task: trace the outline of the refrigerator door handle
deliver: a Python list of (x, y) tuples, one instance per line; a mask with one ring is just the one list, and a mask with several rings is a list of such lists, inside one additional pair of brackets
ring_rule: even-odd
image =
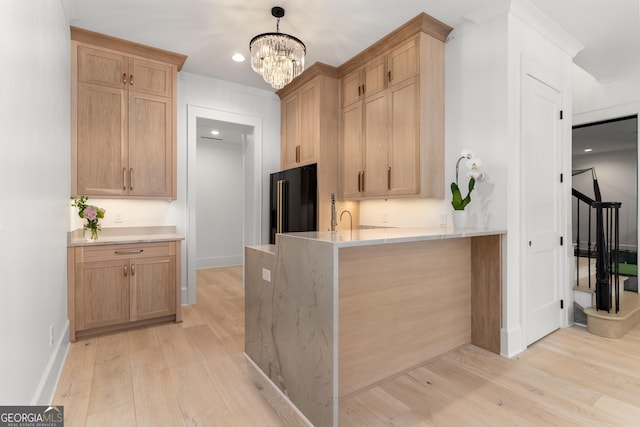
[(284, 220), (285, 198), (285, 186), (287, 182), (286, 180), (277, 180), (277, 206), (276, 229), (276, 233), (282, 233), (284, 229)]

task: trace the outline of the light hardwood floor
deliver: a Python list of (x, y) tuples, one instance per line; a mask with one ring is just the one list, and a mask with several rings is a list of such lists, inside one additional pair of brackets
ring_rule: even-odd
[(183, 309), (183, 323), (160, 325), (82, 340), (72, 344), (58, 387), (54, 401), (65, 408), (65, 426), (167, 426), (281, 426), (279, 419), (247, 377), (244, 355), (244, 294), (240, 267), (198, 270), (197, 277), (197, 304)]
[[(340, 426), (631, 426), (640, 425), (640, 326), (618, 341), (590, 335), (584, 328), (572, 327), (556, 332), (531, 346), (516, 358), (507, 359), (469, 345), (438, 358), (374, 387), (345, 397), (340, 404)], [(162, 325), (82, 340), (72, 345), (53, 403), (65, 406), (65, 426), (281, 426), (278, 418), (247, 378), (243, 352), (244, 306), (240, 267), (198, 270), (198, 304), (184, 309), (184, 323)]]

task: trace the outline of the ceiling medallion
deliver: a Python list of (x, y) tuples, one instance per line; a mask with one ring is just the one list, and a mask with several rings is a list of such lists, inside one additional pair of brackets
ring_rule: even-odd
[(254, 71), (263, 76), (264, 80), (276, 89), (280, 89), (289, 83), (296, 77), (304, 71), (304, 57), (306, 53), (306, 48), (303, 42), (297, 38), (288, 34), (280, 33), (279, 28), (280, 19), (286, 14), (282, 7), (272, 7), (271, 14), (277, 19), (276, 32), (265, 33), (257, 35), (250, 41), (251, 65)]

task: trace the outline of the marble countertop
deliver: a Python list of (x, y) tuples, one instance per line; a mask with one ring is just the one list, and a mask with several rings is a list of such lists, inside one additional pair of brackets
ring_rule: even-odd
[(124, 227), (104, 228), (100, 231), (98, 241), (87, 241), (84, 236), (83, 229), (78, 229), (68, 232), (68, 247), (105, 245), (114, 244), (143, 243), (184, 240), (186, 237), (176, 234), (176, 226), (153, 226), (149, 227)]
[(351, 231), (339, 231), (286, 233), (285, 236), (296, 238), (313, 240), (333, 244), (338, 247), (362, 246), (392, 243), (400, 243), (417, 241), (462, 238), (492, 235), (502, 234), (506, 234), (506, 230), (498, 229), (471, 229), (457, 230), (450, 228), (438, 228), (381, 228), (359, 229)]
[(266, 244), (264, 245), (252, 245), (246, 246), (249, 248), (268, 253), (275, 254), (276, 252), (276, 245), (274, 244)]

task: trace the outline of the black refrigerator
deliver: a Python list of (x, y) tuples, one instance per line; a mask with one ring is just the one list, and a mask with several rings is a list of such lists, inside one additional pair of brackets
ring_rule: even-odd
[(317, 231), (317, 164), (311, 164), (270, 174), (270, 243), (274, 245), (276, 233), (311, 231)]

